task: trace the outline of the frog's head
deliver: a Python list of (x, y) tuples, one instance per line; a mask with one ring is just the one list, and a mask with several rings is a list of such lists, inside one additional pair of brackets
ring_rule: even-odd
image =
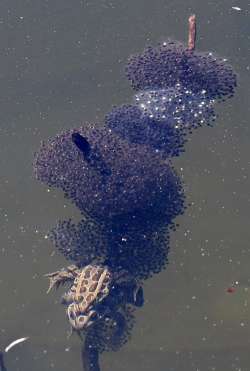
[(84, 312), (79, 311), (79, 309), (78, 305), (73, 303), (74, 304), (69, 305), (67, 312), (68, 318), (71, 325), (73, 329), (78, 330), (84, 330), (86, 329), (95, 322), (98, 318), (97, 312), (93, 309), (89, 309)]

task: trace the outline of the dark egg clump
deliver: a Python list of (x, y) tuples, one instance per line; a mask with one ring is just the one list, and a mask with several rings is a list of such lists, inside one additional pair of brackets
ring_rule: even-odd
[(128, 78), (131, 82), (132, 87), (137, 91), (139, 90), (171, 88), (179, 84), (183, 87), (188, 89), (194, 93), (198, 93), (204, 90), (208, 99), (220, 99), (232, 96), (236, 85), (236, 75), (230, 65), (226, 63), (226, 60), (215, 56), (213, 53), (202, 53), (187, 49), (186, 46), (175, 41), (166, 41), (154, 47), (149, 46), (140, 54), (131, 56), (127, 65), (126, 72)]
[[(110, 129), (91, 126), (85, 126), (75, 130), (69, 130), (60, 134), (44, 143), (36, 155), (34, 164), (36, 177), (50, 186), (62, 189), (67, 197), (83, 212), (100, 222), (111, 224), (123, 216), (123, 223), (134, 223), (138, 221), (143, 225), (169, 220), (179, 214), (183, 208), (183, 193), (181, 183), (170, 162), (162, 159), (160, 155), (146, 146), (131, 144), (112, 133)], [(71, 136), (77, 132), (89, 143), (88, 154), (84, 153), (75, 144)]]

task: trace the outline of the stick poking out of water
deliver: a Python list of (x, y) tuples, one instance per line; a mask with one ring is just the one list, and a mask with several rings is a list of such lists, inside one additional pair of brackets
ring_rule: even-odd
[(196, 17), (195, 15), (191, 15), (188, 20), (189, 24), (188, 42), (188, 48), (189, 50), (193, 50), (195, 49), (196, 33)]

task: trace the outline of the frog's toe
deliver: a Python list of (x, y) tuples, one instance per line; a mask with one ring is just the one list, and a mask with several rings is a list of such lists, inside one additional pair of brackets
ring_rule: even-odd
[(53, 277), (49, 277), (49, 287), (47, 291), (48, 294), (54, 286), (57, 290), (60, 285), (61, 284), (61, 280), (56, 279), (58, 278)]

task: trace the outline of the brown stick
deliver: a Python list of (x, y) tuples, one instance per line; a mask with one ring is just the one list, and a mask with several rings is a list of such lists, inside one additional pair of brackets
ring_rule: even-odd
[(192, 51), (193, 50), (195, 49), (196, 33), (196, 17), (195, 15), (191, 15), (188, 20), (189, 24), (188, 41), (188, 49)]

